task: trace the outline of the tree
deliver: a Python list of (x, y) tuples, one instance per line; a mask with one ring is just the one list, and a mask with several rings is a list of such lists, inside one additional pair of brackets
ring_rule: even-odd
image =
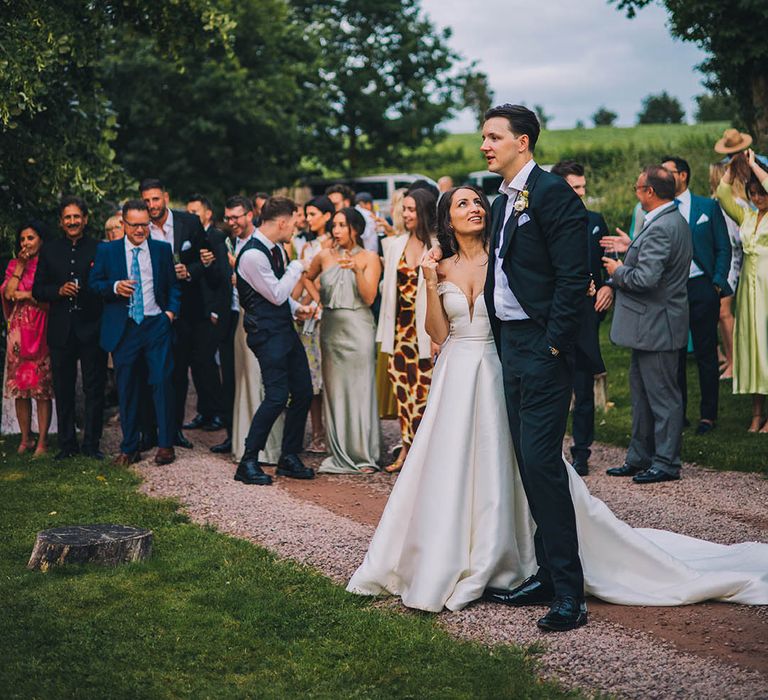
[(547, 115), (542, 105), (537, 104), (533, 106), (533, 111), (535, 112), (541, 126), (542, 131), (543, 130), (547, 129), (550, 121), (554, 118), (553, 115)]
[(471, 66), (463, 78), (463, 92), (462, 94), (464, 107), (471, 109), (474, 113), (478, 124), (478, 128), (482, 128), (485, 113), (490, 109), (493, 103), (494, 92), (490, 87), (487, 74), (483, 72), (472, 70)]
[(695, 97), (697, 105), (695, 116), (696, 121), (700, 123), (720, 121), (732, 122), (737, 112), (737, 106), (734, 101), (730, 96), (722, 94), (703, 94)]
[(642, 109), (638, 116), (638, 124), (677, 124), (681, 123), (685, 115), (684, 111), (681, 104), (678, 99), (668, 95), (665, 90), (661, 93), (656, 95), (650, 95), (645, 98), (642, 103)]
[(330, 134), (335, 140), (335, 149), (328, 161), (330, 167), (354, 173), (381, 167), (404, 167), (414, 157), (430, 150), (443, 136), (438, 125), (452, 115), (461, 102), (462, 79), (453, 69), (459, 57), (448, 45), (450, 29), (439, 31), (422, 15), (418, 0), (290, 0), (310, 28), (315, 42), (320, 46), (323, 58), (321, 74), (328, 95), (329, 113), (332, 123)]
[(618, 114), (608, 109), (604, 106), (601, 106), (591, 117), (595, 127), (606, 126), (610, 127), (614, 125), (615, 120), (618, 118)]
[[(712, 90), (732, 95), (738, 106), (740, 118), (761, 146), (768, 146), (768, 44), (761, 29), (765, 27), (766, 9), (764, 0), (731, 0), (727, 3), (720, 0), (662, 0), (670, 15), (670, 26), (672, 35), (684, 41), (691, 41), (701, 47), (709, 56), (698, 68), (707, 76), (706, 86)], [(651, 0), (609, 0), (631, 18)]]

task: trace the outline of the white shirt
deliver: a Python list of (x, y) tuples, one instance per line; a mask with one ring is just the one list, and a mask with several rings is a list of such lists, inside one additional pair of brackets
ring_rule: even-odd
[[(290, 295), (303, 272), (303, 266), (298, 260), (288, 263), (283, 278), (277, 279), (273, 270), (269, 259), (260, 250), (251, 249), (242, 254), (237, 272), (256, 292), (278, 307), (288, 301), (293, 312), (299, 303), (292, 299)], [(270, 240), (256, 228), (253, 236), (266, 246), (271, 253), (276, 244)], [(285, 264), (286, 260), (285, 252), (282, 247), (278, 248)]]
[(356, 206), (355, 209), (362, 214), (366, 223), (365, 229), (362, 235), (362, 244), (365, 249), (378, 253), (379, 248), (377, 231), (376, 230), (376, 222), (371, 211), (361, 206)]
[(174, 233), (173, 214), (171, 209), (167, 209), (168, 215), (162, 227), (157, 226), (154, 222), (150, 221), (150, 236), (155, 240), (163, 241), (169, 243), (175, 253), (177, 252), (174, 247)]
[(667, 202), (646, 213), (644, 219), (643, 230), (656, 218), (664, 211), (668, 210), (671, 204), (675, 204)]
[(519, 193), (524, 189), (531, 172), (536, 165), (533, 159), (527, 163), (509, 183), (503, 182), (498, 191), (508, 197), (504, 216), (499, 237), (499, 243), (495, 251), (495, 275), (494, 302), (496, 317), (503, 321), (514, 320), (524, 320), (530, 318), (523, 309), (520, 303), (510, 288), (506, 275), (503, 270), (503, 260), (498, 256), (504, 242), (504, 229), (513, 211), (514, 203)]
[[(146, 240), (139, 246), (134, 246), (129, 240), (127, 236), (124, 236), (124, 244), (127, 270), (129, 279), (131, 278), (131, 274), (133, 259), (133, 249), (139, 248), (138, 258), (141, 277), (144, 313), (145, 317), (155, 316), (161, 314), (162, 310), (157, 303), (155, 298), (151, 258), (148, 244)], [(117, 283), (114, 284), (116, 289)]]
[[(687, 189), (675, 197), (678, 203), (678, 209), (683, 217), (692, 229), (692, 222), (690, 221), (691, 211), (691, 192)], [(690, 268), (689, 279), (702, 276), (705, 274), (692, 258)]]

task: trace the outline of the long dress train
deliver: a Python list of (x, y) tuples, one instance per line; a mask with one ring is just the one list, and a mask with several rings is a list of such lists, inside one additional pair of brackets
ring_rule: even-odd
[[(464, 292), (446, 281), (438, 286), (452, 330), (435, 366), (428, 402), (421, 424), (364, 559), (346, 588), (359, 595), (398, 594), (406, 606), (436, 612), (446, 608), (457, 611), (479, 597), (487, 586), (509, 588), (537, 570), (532, 537), (534, 529), (512, 447), (502, 389), (502, 374), (482, 294), (475, 302), (472, 316)], [(569, 483), (574, 505), (586, 593), (616, 604), (667, 606), (693, 603), (709, 599), (748, 604), (768, 604), (768, 543), (721, 545), (666, 531), (633, 528), (616, 517), (604, 503), (591, 495), (584, 481), (569, 467)]]

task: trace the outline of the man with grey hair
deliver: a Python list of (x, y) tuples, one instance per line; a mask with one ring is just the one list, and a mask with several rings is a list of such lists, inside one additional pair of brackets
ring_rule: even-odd
[(634, 483), (654, 483), (680, 479), (683, 418), (682, 394), (677, 378), (678, 353), (687, 342), (689, 317), (687, 286), (692, 254), (691, 231), (675, 204), (675, 182), (671, 172), (660, 166), (649, 166), (640, 173), (635, 186), (636, 195), (645, 213), (643, 226), (627, 250), (624, 262), (604, 257), (603, 262), (616, 292), (615, 308), (610, 337), (613, 342), (632, 349), (629, 380), (632, 399), (632, 436), (624, 465), (606, 470), (610, 476), (633, 476)]

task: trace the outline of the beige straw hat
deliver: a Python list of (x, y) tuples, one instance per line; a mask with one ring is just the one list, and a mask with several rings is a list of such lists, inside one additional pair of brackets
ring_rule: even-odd
[(717, 141), (714, 147), (715, 152), (722, 154), (733, 154), (747, 149), (752, 144), (753, 138), (748, 134), (739, 132), (738, 129), (730, 128), (725, 130), (721, 139)]

